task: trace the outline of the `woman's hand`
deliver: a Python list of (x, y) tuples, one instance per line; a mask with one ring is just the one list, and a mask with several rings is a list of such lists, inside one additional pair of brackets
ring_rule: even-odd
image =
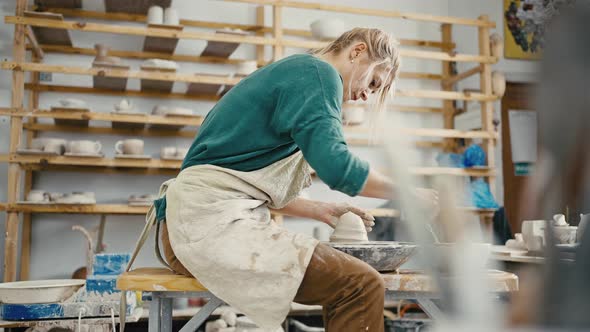
[(351, 212), (359, 216), (363, 221), (365, 225), (367, 232), (370, 232), (375, 223), (374, 222), (374, 218), (371, 214), (364, 210), (350, 205), (345, 203), (322, 203), (317, 206), (314, 219), (325, 223), (330, 225), (333, 229), (338, 221), (340, 216), (348, 212)]

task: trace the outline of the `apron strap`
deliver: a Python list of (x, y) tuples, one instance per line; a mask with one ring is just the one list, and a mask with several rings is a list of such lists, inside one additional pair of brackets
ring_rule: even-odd
[[(156, 220), (156, 210), (154, 204), (152, 204), (146, 216), (146, 220), (145, 225), (137, 241), (129, 262), (124, 272), (129, 272), (139, 252), (145, 243), (153, 226), (157, 223), (155, 235), (155, 244), (156, 256), (161, 263), (168, 268), (171, 269), (168, 263), (162, 257), (159, 247), (159, 239), (160, 225), (165, 221), (164, 219)], [(120, 332), (124, 332), (127, 312), (126, 302), (127, 298), (127, 291), (121, 291), (121, 295), (119, 313)], [(175, 180), (171, 179), (162, 184), (159, 191), (159, 198), (162, 198), (165, 194), (170, 183), (171, 183)]]

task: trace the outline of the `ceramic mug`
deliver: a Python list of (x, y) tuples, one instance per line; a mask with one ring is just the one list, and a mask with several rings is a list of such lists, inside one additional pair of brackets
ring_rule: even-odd
[(576, 242), (577, 230), (578, 228), (575, 226), (555, 226), (557, 227), (553, 227), (553, 230), (557, 244), (573, 244)]
[(49, 193), (46, 192), (42, 190), (30, 190), (28, 194), (27, 195), (27, 201), (34, 202), (48, 202), (50, 198)]
[(526, 246), (529, 251), (542, 251), (545, 241), (544, 233), (544, 229), (548, 223), (544, 220), (526, 220), (522, 222), (522, 227), (521, 232)]
[(332, 40), (337, 38), (346, 31), (345, 23), (342, 20), (333, 18), (324, 18), (312, 22), (310, 26), (313, 37), (322, 40)]
[(88, 197), (85, 193), (81, 192), (74, 192), (72, 193), (63, 195), (59, 200), (60, 203), (77, 204), (91, 204), (95, 203), (95, 201), (93, 197)]
[(84, 140), (79, 140), (77, 141), (69, 141), (66, 148), (69, 153), (85, 154), (99, 154), (102, 148), (101, 142), (96, 141)]
[(173, 8), (170, 7), (165, 9), (163, 23), (167, 25), (179, 25), (179, 18), (177, 10)]
[(177, 152), (177, 148), (175, 147), (169, 146), (167, 147), (162, 147), (160, 153), (161, 158), (170, 158), (175, 157)]
[(115, 143), (115, 150), (117, 154), (132, 155), (143, 155), (144, 151), (144, 141), (140, 139), (128, 139), (124, 140), (121, 140)]
[[(31, 143), (31, 148), (36, 150), (45, 151), (57, 151), (59, 146), (59, 151), (64, 151), (67, 143), (65, 139), (53, 138), (34, 138)], [(49, 146), (49, 150), (45, 149)]]
[(189, 150), (189, 148), (176, 148), (176, 155), (174, 155), (178, 158), (185, 158)]
[(57, 192), (51, 192), (50, 194), (49, 192), (49, 197), (50, 201), (56, 201), (63, 197), (64, 195), (63, 193)]
[(56, 142), (49, 142), (44, 146), (43, 151), (48, 152), (56, 153), (60, 155), (64, 153), (65, 151), (65, 145), (64, 143)]
[(95, 199), (95, 193), (93, 192), (72, 192), (72, 195), (76, 195), (83, 196), (89, 199)]
[(148, 9), (147, 22), (150, 24), (163, 24), (164, 20), (164, 11), (162, 7), (158, 6), (152, 6)]
[(242, 61), (244, 62), (240, 62), (237, 66), (236, 74), (244, 76), (246, 76), (250, 74), (258, 69), (256, 61)]

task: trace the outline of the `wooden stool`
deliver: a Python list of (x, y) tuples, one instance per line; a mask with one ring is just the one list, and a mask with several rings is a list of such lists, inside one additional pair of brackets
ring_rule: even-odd
[(196, 331), (198, 327), (202, 325), (215, 309), (222, 305), (223, 301), (216, 297), (205, 288), (197, 279), (177, 274), (165, 268), (140, 268), (121, 274), (117, 280), (117, 288), (122, 291), (139, 291), (152, 293), (152, 300), (150, 304), (149, 313), (148, 332), (172, 332), (172, 302), (173, 298), (200, 297), (209, 299), (208, 303), (197, 312), (182, 328), (180, 332)]

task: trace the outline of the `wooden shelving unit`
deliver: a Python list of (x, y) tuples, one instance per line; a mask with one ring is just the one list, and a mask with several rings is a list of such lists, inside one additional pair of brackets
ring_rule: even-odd
[[(223, 86), (231, 87), (241, 80), (229, 75), (207, 75), (194, 73), (135, 70), (125, 67), (99, 66), (93, 67), (59, 66), (42, 63), (45, 53), (94, 56), (96, 50), (77, 46), (69, 31), (94, 32), (145, 37), (141, 50), (110, 50), (109, 55), (129, 59), (144, 59), (157, 58), (182, 62), (221, 64), (236, 64), (249, 60), (229, 58), (230, 50), (241, 44), (256, 45), (258, 66), (281, 59), (285, 48), (304, 49), (322, 47), (326, 43), (312, 40), (309, 30), (283, 28), (282, 15), (286, 8), (328, 11), (417, 21), (441, 25), (441, 40), (401, 39), (401, 57), (442, 62), (441, 73), (417, 72), (400, 72), (400, 79), (440, 81), (441, 90), (397, 90), (398, 97), (441, 100), (441, 107), (427, 107), (403, 105), (389, 105), (387, 110), (441, 115), (444, 119), (444, 129), (409, 128), (401, 129), (406, 135), (437, 138), (441, 141), (418, 141), (415, 146), (427, 148), (448, 148), (456, 138), (483, 139), (488, 153), (488, 167), (464, 169), (433, 167), (416, 167), (409, 171), (416, 176), (442, 175), (486, 178), (492, 186), (496, 173), (492, 150), (498, 136), (492, 124), (492, 103), (498, 99), (491, 91), (491, 65), (499, 60), (489, 52), (489, 30), (495, 26), (486, 16), (470, 19), (294, 1), (252, 0), (229, 0), (258, 6), (256, 24), (239, 24), (181, 19), (178, 27), (146, 24), (146, 9), (155, 4), (166, 7), (171, 5), (172, 0), (105, 0), (105, 12), (81, 10), (81, 0), (36, 0), (33, 8), (26, 8), (27, 0), (17, 0), (15, 16), (5, 16), (5, 23), (15, 25), (13, 59), (1, 62), (1, 68), (12, 72), (12, 92), (10, 108), (0, 108), (0, 115), (10, 116), (10, 142), (8, 154), (0, 155), (0, 161), (9, 163), (7, 203), (0, 203), (0, 210), (7, 212), (4, 281), (17, 280), (17, 249), (20, 241), (22, 248), (20, 279), (27, 279), (30, 249), (31, 215), (37, 213), (109, 214), (130, 215), (143, 215), (148, 208), (121, 204), (69, 205), (50, 204), (46, 205), (19, 204), (20, 198), (33, 188), (33, 172), (45, 171), (148, 174), (176, 174), (181, 161), (155, 159), (145, 160), (28, 155), (18, 154), (18, 147), (28, 145), (38, 132), (82, 132), (92, 134), (127, 135), (161, 137), (194, 137), (203, 117), (175, 117), (87, 112), (65, 112), (40, 109), (38, 100), (41, 93), (67, 93), (207, 101), (217, 101)], [(453, 129), (454, 100), (476, 101), (481, 103), (484, 122), (480, 131), (460, 131)], [(479, 54), (457, 54), (451, 33), (451, 25), (466, 25), (478, 29)], [(93, 87), (44, 84), (38, 81), (41, 72), (63, 75), (93, 76)], [(178, 54), (175, 47), (180, 39), (208, 41), (207, 51), (202, 54)], [(480, 92), (463, 92), (454, 90), (452, 84), (477, 73), (481, 78)], [(475, 62), (476, 67), (465, 73), (453, 74), (450, 67), (453, 62)], [(493, 210), (464, 208), (463, 210), (488, 220)], [(365, 127), (345, 127), (346, 135), (364, 135), (369, 133)], [(264, 25), (264, 6), (272, 6), (272, 25)], [(371, 211), (378, 216), (399, 216), (396, 210), (378, 209)], [(370, 145), (368, 138), (348, 137), (348, 144)], [(143, 82), (141, 91), (127, 89), (129, 79)], [(246, 35), (214, 32), (225, 28), (246, 30)], [(171, 92), (175, 82), (187, 83), (186, 92)], [(84, 121), (88, 126), (61, 125), (60, 121)], [(272, 60), (264, 57), (264, 47), (273, 48)], [(18, 234), (20, 214), (23, 218), (22, 239)], [(41, 118), (59, 120), (56, 124), (36, 121)], [(24, 12), (41, 9), (52, 14)], [(25, 72), (31, 73), (29, 82), (25, 82)], [(26, 51), (32, 51), (31, 60), (27, 60)], [(20, 184), (21, 172), (24, 172), (24, 184)], [(123, 123), (137, 126), (114, 126)], [(120, 24), (133, 21), (136, 25)], [(283, 216), (275, 215), (280, 221)]]

